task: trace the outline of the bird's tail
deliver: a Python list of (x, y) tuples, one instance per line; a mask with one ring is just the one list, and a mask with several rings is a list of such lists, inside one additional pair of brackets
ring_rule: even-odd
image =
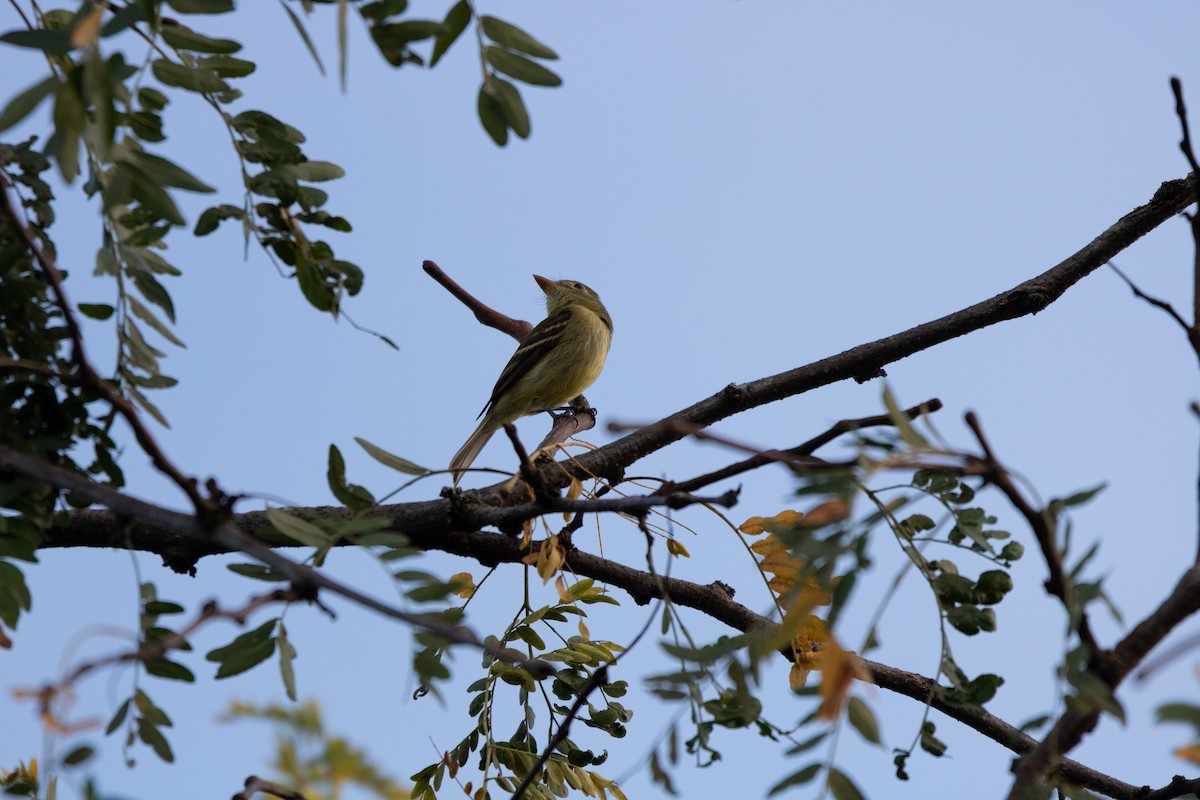
[(451, 460), (449, 467), (453, 474), (453, 484), (457, 486), (463, 473), (472, 463), (496, 431), (495, 423), (486, 415), (480, 424)]

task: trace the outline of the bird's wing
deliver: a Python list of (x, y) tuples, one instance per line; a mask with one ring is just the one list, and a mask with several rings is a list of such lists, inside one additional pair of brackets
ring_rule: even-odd
[(565, 309), (543, 320), (533, 328), (514, 353), (500, 374), (488, 402), (480, 414), (480, 418), (494, 406), (498, 399), (508, 391), (538, 363), (557, 346), (561, 334), (570, 321), (571, 313), (569, 309)]

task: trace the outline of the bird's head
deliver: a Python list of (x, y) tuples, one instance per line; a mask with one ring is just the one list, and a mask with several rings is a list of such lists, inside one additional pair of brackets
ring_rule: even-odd
[(608, 314), (595, 291), (581, 282), (567, 279), (554, 281), (538, 275), (533, 275), (535, 280), (546, 295), (547, 313), (551, 316), (572, 305), (581, 305), (608, 319)]

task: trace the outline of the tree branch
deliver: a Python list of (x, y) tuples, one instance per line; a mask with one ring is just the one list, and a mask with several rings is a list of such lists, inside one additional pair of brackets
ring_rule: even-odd
[[(797, 446), (783, 450), (770, 449), (758, 450), (737, 445), (737, 449), (747, 449), (755, 453), (752, 457), (717, 470), (685, 481), (664, 485), (671, 490), (692, 492), (720, 481), (772, 463), (781, 463), (794, 469), (798, 461), (806, 467), (822, 467), (827, 463), (808, 458), (818, 449), (846, 433), (870, 427), (891, 426), (894, 422), (889, 414), (883, 414), (853, 419), (843, 419), (821, 434)], [(942, 409), (942, 403), (937, 397), (908, 409), (903, 414), (911, 420), (925, 413), (933, 413)], [(613, 432), (626, 432), (630, 430), (640, 430), (642, 426), (630, 426), (615, 422), (608, 425), (608, 429)], [(710, 434), (705, 434), (694, 428), (692, 435), (701, 440), (717, 440)]]
[(19, 213), (10, 196), (15, 189), (7, 173), (0, 169), (0, 209), (39, 266), (54, 294), (55, 302), (63, 316), (72, 344), (72, 357), (79, 374), (79, 382), (83, 387), (94, 391), (114, 408), (128, 423), (139, 445), (157, 469), (169, 478), (188, 496), (199, 518), (214, 522), (225, 509), (215, 498), (206, 498), (201, 494), (196, 478), (186, 475), (168, 458), (151, 433), (130, 400), (119, 393), (97, 373), (86, 356), (81, 329), (66, 295), (61, 274), (48, 254), (39, 246), (36, 238), (23, 216)]
[[(1185, 572), (1169, 596), (1111, 649), (1108, 668), (1101, 676), (1113, 692), (1120, 683), (1165, 636), (1185, 619), (1200, 610), (1200, 567), (1194, 567)], [(1044, 781), (1053, 769), (1060, 756), (1070, 751), (1095, 727), (1101, 712), (1068, 709), (1058, 720), (1042, 742), (1020, 759), (1014, 770), (1016, 777), (1008, 795), (1009, 800), (1017, 800), (1025, 790)]]
[[(601, 476), (612, 476), (643, 457), (682, 438), (684, 434), (671, 426), (669, 420), (679, 420), (701, 428), (737, 413), (847, 379), (865, 380), (878, 375), (884, 366), (963, 335), (1005, 321), (1040, 312), (1075, 284), (1153, 229), (1194, 202), (1195, 174), (1183, 179), (1165, 182), (1148, 203), (1126, 214), (1085, 247), (1047, 271), (989, 299), (940, 318), (801, 367), (744, 384), (731, 384), (725, 389), (662, 420), (578, 458), (578, 465), (567, 466), (567, 472), (580, 477), (589, 473)], [(563, 476), (553, 479), (564, 485), (568, 478)]]
[(1060, 599), (1069, 617), (1078, 612), (1077, 631), (1081, 641), (1087, 648), (1094, 665), (1103, 673), (1106, 668), (1107, 653), (1099, 646), (1092, 633), (1088, 616), (1084, 607), (1077, 608), (1072, 595), (1071, 584), (1066, 575), (1050, 512), (1046, 509), (1035, 509), (1018, 489), (1008, 472), (999, 461), (982, 430), (981, 424), (974, 412), (967, 412), (965, 420), (984, 452), (983, 462), (987, 470), (984, 477), (999, 489), (1024, 518), (1034, 534), (1049, 571), (1049, 576), (1044, 585), (1046, 592)]

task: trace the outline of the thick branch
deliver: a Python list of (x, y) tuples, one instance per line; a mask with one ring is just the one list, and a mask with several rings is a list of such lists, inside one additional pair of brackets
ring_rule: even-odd
[[(963, 335), (1001, 322), (1040, 312), (1060, 297), (1066, 290), (1166, 220), (1193, 204), (1195, 175), (1162, 184), (1150, 202), (1131, 211), (1079, 251), (1047, 271), (989, 299), (927, 323), (801, 367), (744, 384), (730, 386), (708, 398), (668, 416), (702, 428), (737, 413), (847, 379), (865, 380), (878, 375), (884, 366)], [(685, 435), (665, 420), (628, 435), (578, 459), (580, 465), (569, 470), (580, 476), (587, 472), (603, 476), (613, 475), (645, 456), (681, 438)]]
[(302, 596), (311, 596), (319, 588), (339, 595), (359, 605), (418, 629), (429, 631), (453, 644), (465, 644), (482, 650), (503, 661), (521, 666), (540, 679), (554, 673), (555, 667), (539, 659), (528, 659), (517, 651), (483, 642), (468, 628), (435, 622), (424, 615), (407, 612), (377, 600), (331, 578), (322, 572), (290, 560), (229, 522), (210, 527), (198, 522), (195, 517), (166, 509), (128, 496), (92, 481), (81, 474), (45, 463), (0, 445), (0, 467), (74, 493), (94, 503), (105, 505), (114, 512), (108, 522), (110, 528), (125, 530), (119, 519), (138, 520), (139, 526), (149, 526), (153, 536), (164, 531), (193, 542), (196, 547), (211, 552), (242, 552), (274, 570), (291, 582)]
[[(1159, 607), (1131, 630), (1110, 652), (1107, 669), (1102, 675), (1111, 690), (1115, 690), (1120, 683), (1163, 638), (1186, 618), (1200, 610), (1200, 568), (1192, 568), (1183, 575), (1172, 592)], [(1016, 777), (1009, 794), (1010, 800), (1017, 800), (1027, 788), (1042, 783), (1054, 768), (1060, 756), (1075, 747), (1097, 724), (1101, 712), (1068, 709), (1058, 720), (1042, 742), (1019, 761), (1015, 769)]]
[[(180, 540), (204, 539), (199, 545), (193, 543), (193, 552), (247, 552), (301, 585), (320, 586), (393, 618), (428, 629), (429, 621), (392, 608), (278, 555), (248, 534), (269, 526), (264, 511), (235, 516), (232, 524), (208, 534), (192, 517), (135, 500), (61, 468), (46, 465), (0, 446), (0, 468), (14, 469), (108, 505), (125, 517), (141, 520), (127, 529), (125, 543), (118, 539), (110, 545), (160, 551), (163, 533)], [(659, 576), (572, 548), (564, 564), (567, 570), (620, 588), (642, 605), (666, 593), (675, 604), (696, 610), (742, 632), (772, 626), (776, 623), (733, 600), (733, 590), (718, 581), (706, 586), (672, 577)], [(863, 661), (880, 687), (918, 699), (1018, 753), (1041, 749), (1033, 739), (996, 717), (947, 704), (937, 697), (937, 683), (927, 678), (873, 661)], [(440, 526), (404, 530), (414, 546), (468, 557), (486, 565), (521, 562), (529, 551), (515, 538), (487, 532), (455, 530), (444, 518)], [(1200, 605), (1200, 569), (1191, 571), (1157, 612), (1133, 630), (1112, 652), (1126, 674), (1166, 633)], [(1117, 798), (1136, 800), (1149, 790), (1126, 784), (1069, 760), (1050, 758), (1050, 767), (1056, 766), (1068, 780)], [(76, 512), (76, 520), (85, 519), (91, 527), (120, 531), (120, 519), (110, 512)], [(472, 633), (463, 627), (434, 631), (448, 640), (480, 646)], [(346, 509), (310, 509), (323, 517), (352, 516)], [(575, 501), (595, 510), (608, 500)], [(517, 512), (519, 507), (491, 511)], [(442, 505), (431, 501), (426, 507)], [(541, 542), (530, 545), (535, 551)]]

